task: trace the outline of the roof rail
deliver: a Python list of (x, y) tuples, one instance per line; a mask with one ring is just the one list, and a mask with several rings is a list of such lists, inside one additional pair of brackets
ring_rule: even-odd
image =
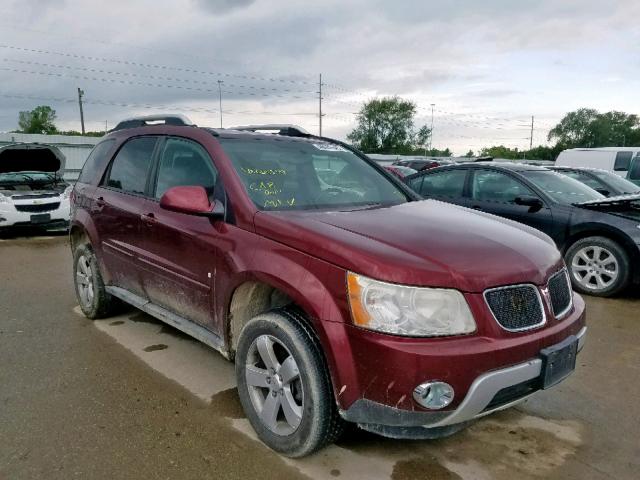
[(248, 131), (252, 132), (261, 131), (272, 131), (280, 135), (287, 136), (310, 136), (310, 133), (301, 127), (290, 124), (265, 124), (263, 125), (251, 125), (234, 127), (230, 127), (229, 130)]
[(159, 115), (154, 115), (135, 117), (121, 121), (110, 131), (115, 131), (157, 124), (180, 126), (194, 126), (190, 119), (185, 116), (178, 114), (157, 114)]

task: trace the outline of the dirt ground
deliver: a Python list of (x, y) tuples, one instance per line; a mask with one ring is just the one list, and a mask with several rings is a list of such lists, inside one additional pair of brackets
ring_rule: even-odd
[(306, 459), (296, 461), (280, 457), (258, 442), (243, 414), (236, 394), (233, 367), (215, 352), (133, 309), (114, 318), (92, 322), (78, 314), (72, 285), (70, 253), (65, 236), (12, 237), (0, 235), (0, 480), (29, 479), (205, 479), (290, 478), (497, 479), (638, 479), (640, 463), (640, 296), (608, 300), (587, 297), (589, 333), (576, 373), (554, 389), (540, 393), (519, 407), (482, 419), (462, 433), (441, 441), (393, 441), (353, 429), (336, 445)]

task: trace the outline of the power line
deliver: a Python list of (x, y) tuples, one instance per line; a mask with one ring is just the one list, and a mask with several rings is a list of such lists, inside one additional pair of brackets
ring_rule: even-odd
[[(6, 68), (7, 67), (0, 67), (0, 70), (26, 74), (72, 78), (81, 80), (96, 81), (107, 83), (112, 83), (157, 88), (162, 88), (175, 89), (208, 93), (217, 93), (218, 89), (210, 89), (180, 85), (164, 84), (160, 83), (142, 82), (129, 80), (108, 78), (83, 75), (77, 75), (69, 73), (35, 71), (31, 70)], [(272, 93), (266, 93), (239, 91), (225, 91), (222, 93), (233, 95), (241, 95), (261, 97), (271, 97), (288, 98), (307, 99), (309, 98), (292, 95), (283, 95)]]
[[(219, 110), (200, 107), (192, 107), (175, 105), (171, 106), (156, 104), (150, 104), (132, 103), (104, 100), (83, 97), (83, 104), (89, 104), (107, 106), (112, 106), (126, 108), (133, 108), (148, 109), (170, 111), (181, 111), (199, 113), (205, 113), (218, 114)], [(0, 97), (27, 100), (46, 101), (60, 103), (73, 103), (77, 102), (77, 98), (68, 98), (40, 96), (0, 93)], [(316, 116), (318, 113), (310, 112), (284, 112), (262, 111), (238, 110), (225, 110), (225, 113), (239, 115), (274, 115), (297, 116)]]
[[(215, 85), (210, 82), (194, 80), (190, 78), (169, 77), (153, 75), (141, 75), (136, 73), (107, 70), (86, 67), (46, 63), (31, 61), (3, 58), (3, 62), (8, 62), (52, 68), (71, 70), (75, 70), (100, 74), (132, 77), (144, 79), (158, 80), (174, 82), (190, 83), (204, 85)], [(295, 90), (283, 88), (271, 88), (263, 86), (245, 85), (234, 84), (226, 82), (226, 86), (244, 89), (251, 89), (277, 92), (281, 91), (289, 93), (304, 93), (313, 94), (317, 92), (307, 90)]]
[(264, 77), (256, 75), (246, 75), (200, 70), (189, 68), (171, 66), (159, 64), (145, 63), (138, 62), (113, 58), (76, 54), (50, 50), (20, 47), (11, 45), (0, 44), (0, 48), (40, 54), (54, 55), (83, 60), (112, 63), (143, 68), (148, 68), (183, 72), (185, 73), (218, 76), (222, 76), (230, 78), (239, 78), (243, 79), (296, 84), (313, 85), (315, 83), (302, 80), (294, 80), (281, 77)]

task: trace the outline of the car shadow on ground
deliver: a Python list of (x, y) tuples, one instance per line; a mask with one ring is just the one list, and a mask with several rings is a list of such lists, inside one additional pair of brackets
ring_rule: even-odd
[(20, 228), (4, 228), (0, 229), (0, 240), (13, 240), (29, 238), (50, 237), (64, 237), (68, 235), (68, 230), (50, 230), (34, 227), (24, 227)]

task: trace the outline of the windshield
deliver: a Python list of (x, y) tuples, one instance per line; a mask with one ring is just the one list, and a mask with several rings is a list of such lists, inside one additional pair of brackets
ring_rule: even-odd
[(555, 172), (539, 170), (524, 170), (521, 174), (558, 203), (568, 205), (593, 200), (603, 199), (605, 197), (591, 188), (576, 180)]
[(594, 170), (590, 172), (597, 177), (613, 187), (617, 190), (624, 194), (632, 193), (636, 193), (640, 192), (640, 186), (636, 185), (630, 181), (623, 178), (616, 174), (604, 171), (598, 171)]
[(339, 145), (321, 141), (305, 141), (279, 137), (271, 139), (263, 137), (247, 138), (218, 138), (244, 184), (250, 198), (260, 210), (268, 210), (345, 209), (370, 206), (390, 206), (408, 201), (407, 195), (388, 178), (355, 154)]

